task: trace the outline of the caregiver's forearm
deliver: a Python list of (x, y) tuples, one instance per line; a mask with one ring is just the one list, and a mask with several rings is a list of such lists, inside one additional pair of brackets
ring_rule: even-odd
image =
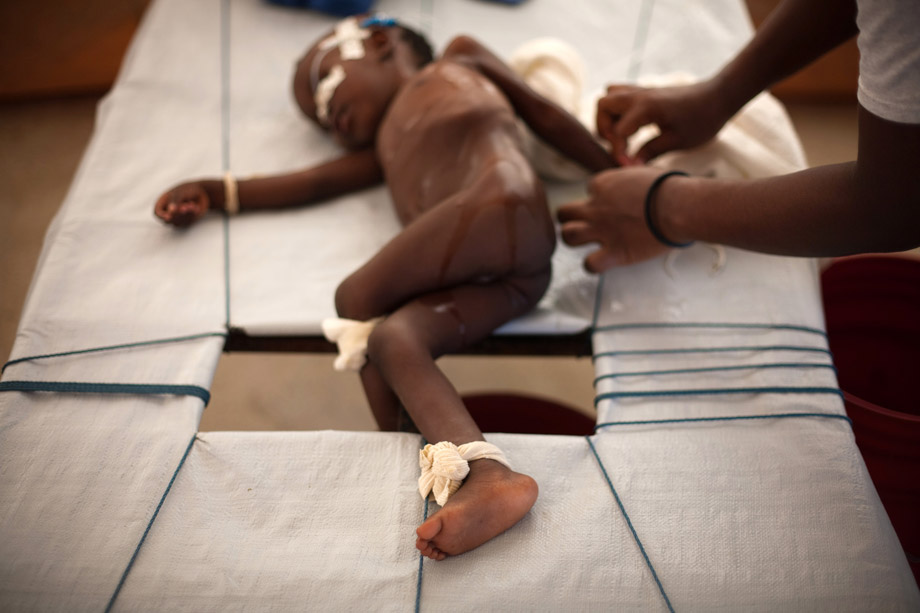
[(714, 78), (729, 116), (760, 92), (797, 71), (856, 34), (856, 3), (852, 0), (785, 0), (769, 15), (750, 41)]

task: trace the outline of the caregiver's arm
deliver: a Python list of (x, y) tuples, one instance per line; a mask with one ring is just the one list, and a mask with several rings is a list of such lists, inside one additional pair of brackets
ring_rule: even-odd
[[(321, 201), (380, 183), (384, 179), (373, 148), (351, 153), (323, 164), (287, 174), (236, 180), (239, 210), (244, 211), (298, 206)], [(172, 188), (161, 196), (155, 204), (155, 215), (165, 222), (178, 226), (187, 226), (201, 218), (209, 209), (225, 211), (226, 205), (225, 181), (221, 179), (204, 179), (180, 184)]]
[(676, 183), (668, 196), (661, 194), (657, 211), (666, 236), (674, 236), (679, 240), (692, 238), (778, 254), (813, 256), (829, 256), (866, 252), (906, 250), (920, 245), (920, 173), (917, 166), (920, 155), (920, 125), (901, 124), (882, 119), (860, 107), (858, 158), (856, 162), (816, 168), (789, 175), (754, 181), (721, 181), (689, 180), (682, 186)]
[(598, 103), (597, 114), (598, 133), (611, 143), (615, 157), (624, 165), (633, 162), (625, 156), (626, 139), (644, 125), (654, 123), (660, 127), (661, 135), (644, 146), (636, 156), (643, 163), (667, 151), (697, 146), (713, 137), (727, 120), (751, 99), (769, 86), (792, 74), (857, 33), (856, 22), (856, 6), (854, 0), (786, 0), (772, 12), (745, 47), (712, 78), (699, 84), (683, 87), (641, 88), (630, 85), (613, 85)]
[(731, 110), (729, 117), (760, 92), (809, 64), (853, 36), (857, 34), (856, 19), (857, 8), (854, 0), (784, 0), (767, 18), (747, 45), (714, 77), (721, 93), (728, 98), (722, 101)]
[[(920, 173), (916, 167), (920, 156), (920, 125), (894, 123), (880, 118), (860, 107), (858, 161), (816, 168), (797, 173), (757, 180), (736, 181), (672, 176), (656, 191), (653, 220), (663, 235), (673, 242), (699, 240), (775, 254), (806, 256), (834, 256), (862, 252), (897, 251), (920, 246)], [(585, 201), (564, 206), (559, 212), (564, 238), (569, 244), (599, 243), (601, 248), (586, 259), (586, 266), (594, 271), (651, 257), (666, 250), (648, 231), (644, 217), (644, 198), (649, 186), (662, 171), (644, 167), (603, 172), (592, 181), (590, 197)]]

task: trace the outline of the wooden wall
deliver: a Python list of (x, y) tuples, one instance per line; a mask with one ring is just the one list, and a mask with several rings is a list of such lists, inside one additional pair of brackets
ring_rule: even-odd
[(0, 0), (0, 100), (33, 98), (90, 93), (102, 93), (109, 89), (116, 75), (125, 51), (137, 27), (149, 0)]

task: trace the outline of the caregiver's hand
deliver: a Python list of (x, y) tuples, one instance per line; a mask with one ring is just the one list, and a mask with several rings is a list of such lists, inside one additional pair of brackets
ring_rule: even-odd
[[(599, 244), (599, 249), (589, 254), (585, 260), (585, 267), (588, 271), (598, 273), (615, 266), (628, 264), (651, 258), (665, 252), (668, 248), (651, 234), (646, 224), (644, 206), (648, 190), (657, 177), (663, 174), (663, 170), (649, 167), (633, 167), (605, 171), (594, 176), (588, 185), (589, 196), (586, 200), (564, 204), (556, 213), (562, 226), (562, 237), (565, 243), (573, 247), (593, 243)], [(662, 183), (655, 193), (655, 209), (662, 204), (671, 188), (686, 178), (674, 176)], [(662, 224), (663, 220), (658, 210), (654, 222), (668, 239), (678, 241), (686, 238), (669, 234), (674, 229)]]
[[(607, 94), (598, 101), (596, 118), (597, 130), (601, 137), (610, 142), (614, 159), (623, 167), (644, 163), (668, 151), (695, 147), (704, 143), (715, 136), (734, 111), (725, 105), (716, 85), (711, 80), (686, 86), (655, 88), (644, 88), (628, 85), (612, 85), (608, 87)], [(640, 128), (649, 124), (656, 124), (660, 131), (659, 135), (643, 145), (633, 158), (626, 154), (627, 139)]]
[(206, 214), (210, 206), (210, 199), (201, 182), (195, 181), (177, 185), (162, 195), (156, 202), (154, 212), (156, 216), (165, 222), (180, 227), (186, 227), (197, 221)]

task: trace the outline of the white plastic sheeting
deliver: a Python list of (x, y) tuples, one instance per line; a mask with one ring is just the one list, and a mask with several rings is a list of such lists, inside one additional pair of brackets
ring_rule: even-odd
[[(593, 438), (490, 434), (516, 468), (537, 478), (541, 493), (535, 507), (516, 527), (472, 552), (439, 563), (419, 560), (412, 531), (427, 512), (416, 491), (418, 436), (384, 433), (196, 433), (203, 402), (162, 386), (209, 387), (227, 323), (257, 332), (311, 333), (331, 311), (334, 285), (398, 229), (382, 187), (305, 209), (240, 216), (228, 223), (213, 215), (186, 232), (162, 226), (150, 214), (157, 194), (183, 178), (283, 171), (328, 158), (337, 148), (299, 116), (288, 92), (294, 60), (335, 20), (247, 0), (158, 0), (149, 10), (115, 88), (101, 107), (96, 132), (66, 201), (49, 232), (3, 384), (110, 384), (102, 394), (6, 391), (0, 397), (0, 608), (7, 610), (400, 610), (448, 608), (495, 610), (712, 610), (917, 609), (920, 595), (844, 421), (825, 339), (813, 263), (728, 250), (723, 268), (712, 271), (713, 251), (703, 245), (605, 275), (602, 288), (580, 270), (581, 251), (559, 249), (554, 284), (538, 316), (507, 329), (574, 330), (591, 324), (598, 306), (595, 339), (599, 423), (653, 421), (658, 423), (604, 425)], [(751, 33), (743, 7), (737, 0), (686, 2), (531, 1), (515, 8), (487, 2), (379, 1), (377, 7), (428, 30), (439, 48), (454, 34), (471, 32), (504, 56), (528, 39), (549, 34), (570, 41), (587, 60), (591, 91), (610, 81), (674, 72), (706, 77)], [(787, 118), (767, 97), (719, 143), (663, 164), (726, 176), (756, 176), (803, 161)], [(579, 195), (580, 186), (553, 187), (555, 203)], [(158, 394), (136, 395), (125, 384), (151, 385)]]

